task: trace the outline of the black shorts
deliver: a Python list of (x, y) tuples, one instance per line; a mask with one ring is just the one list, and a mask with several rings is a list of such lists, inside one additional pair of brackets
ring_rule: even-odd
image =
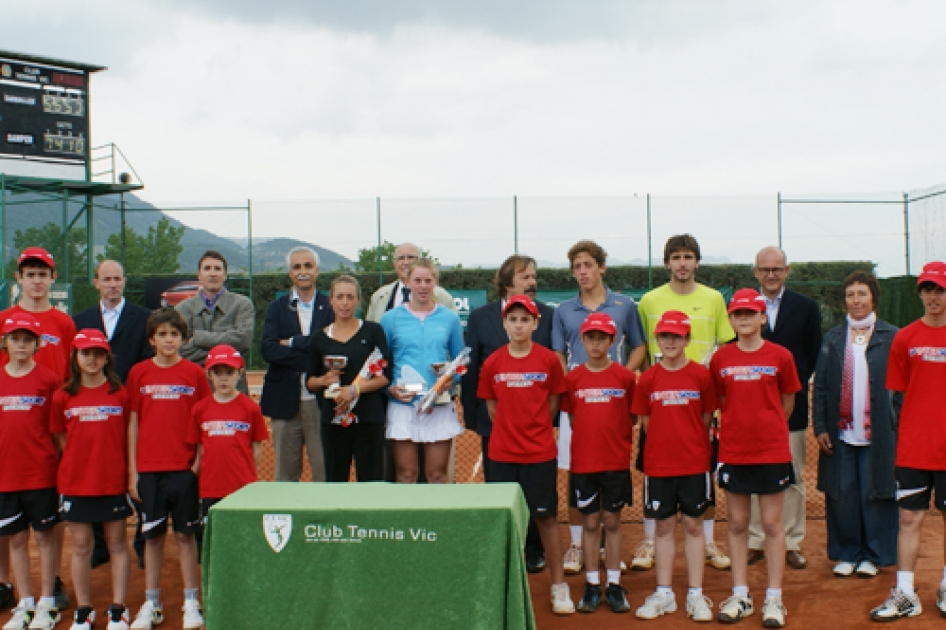
[(896, 493), (897, 506), (904, 509), (921, 511), (929, 509), (931, 499), (935, 488), (935, 507), (941, 511), (946, 511), (946, 471), (933, 471), (916, 469), (904, 467), (895, 467), (895, 477), (897, 486)]
[(0, 493), (0, 536), (9, 536), (25, 530), (29, 527), (38, 532), (44, 532), (55, 526), (59, 521), (58, 513), (59, 509), (59, 496), (55, 487), (42, 489)]
[(222, 501), (222, 498), (200, 498), (200, 506), (201, 518), (202, 524), (205, 524), (210, 508), (221, 501)]
[(775, 464), (744, 465), (730, 464), (719, 464), (717, 471), (717, 478), (719, 487), (734, 494), (775, 494), (783, 491), (795, 483), (794, 469), (791, 462)]
[(644, 517), (655, 519), (665, 519), (674, 516), (679, 512), (689, 517), (700, 518), (711, 504), (713, 485), (710, 473), (670, 477), (654, 477), (646, 476), (644, 482)]
[(85, 523), (91, 523), (106, 522), (126, 519), (134, 514), (134, 509), (130, 498), (127, 494), (91, 497), (62, 495), (60, 502), (60, 519), (66, 522)]
[(199, 528), (201, 523), (197, 476), (190, 470), (183, 471), (144, 473), (139, 474), (138, 485), (138, 492), (141, 499), (141, 526), (142, 534), (145, 539), (155, 539), (167, 533), (168, 517), (172, 518), (174, 531), (180, 533), (195, 533)]
[[(711, 447), (711, 459), (710, 470), (715, 470), (718, 460), (719, 443), (718, 438), (718, 430), (715, 425), (716, 421), (714, 417), (709, 430), (709, 435)], [(644, 458), (643, 454), (646, 441), (646, 433), (641, 425), (640, 431), (639, 448), (638, 455), (635, 463), (635, 467), (639, 472), (644, 472)], [(713, 507), (716, 503), (715, 481), (711, 474), (709, 485), (708, 507)], [(646, 515), (647, 509), (645, 501), (645, 518), (657, 518)]]
[(545, 462), (528, 464), (521, 464), (493, 461), (491, 465), (491, 472), (492, 482), (517, 482), (521, 487), (532, 517), (553, 517), (557, 515), (558, 500), (557, 483), (557, 477), (558, 467), (556, 459)]
[(602, 510), (613, 513), (620, 512), (625, 505), (631, 505), (633, 500), (632, 483), (629, 469), (615, 471), (607, 471), (595, 473), (571, 473), (571, 487), (578, 510), (585, 515), (594, 514)]

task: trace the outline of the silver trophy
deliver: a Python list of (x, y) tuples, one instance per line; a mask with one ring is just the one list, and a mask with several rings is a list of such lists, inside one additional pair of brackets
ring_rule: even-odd
[[(340, 372), (347, 366), (348, 360), (347, 356), (335, 355), (328, 355), (323, 358), (323, 366), (329, 371), (335, 370)], [(333, 399), (337, 398), (340, 388), (339, 384), (334, 383), (326, 389), (324, 395), (326, 398)]]

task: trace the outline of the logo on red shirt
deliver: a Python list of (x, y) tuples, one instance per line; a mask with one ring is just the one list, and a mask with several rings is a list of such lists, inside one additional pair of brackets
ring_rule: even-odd
[(506, 387), (532, 387), (535, 382), (545, 383), (548, 379), (548, 373), (542, 373), (528, 372), (526, 373), (503, 373), (495, 375), (494, 379), (496, 383), (506, 383)]
[(576, 396), (581, 399), (586, 403), (606, 403), (610, 402), (611, 398), (624, 398), (626, 394), (626, 390), (617, 388), (589, 388), (576, 390)]
[(183, 395), (192, 396), (196, 388), (182, 385), (147, 385), (140, 388), (141, 395), (151, 395), (153, 400), (162, 399), (177, 400)]
[(78, 417), (79, 422), (105, 421), (110, 416), (121, 416), (124, 409), (120, 406), (88, 406), (86, 407), (76, 407), (68, 409), (64, 412), (67, 418)]
[(920, 357), (922, 361), (933, 362), (937, 362), (946, 363), (946, 348), (925, 346), (912, 348), (909, 351), (909, 357)]
[(735, 381), (760, 380), (762, 376), (776, 376), (778, 368), (770, 366), (733, 366), (721, 369), (720, 374), (723, 379), (731, 375)]
[(0, 405), (3, 411), (28, 411), (34, 406), (43, 406), (46, 401), (46, 397), (26, 396), (6, 396), (0, 398)]
[(650, 400), (653, 402), (661, 401), (663, 406), (678, 405), (687, 405), (692, 400), (700, 401), (700, 392), (693, 390), (669, 390), (667, 391), (656, 391), (650, 394)]
[(251, 427), (250, 423), (242, 421), (228, 420), (220, 420), (216, 421), (206, 421), (201, 424), (201, 428), (209, 436), (231, 436), (235, 435), (237, 431), (244, 432), (248, 432)]

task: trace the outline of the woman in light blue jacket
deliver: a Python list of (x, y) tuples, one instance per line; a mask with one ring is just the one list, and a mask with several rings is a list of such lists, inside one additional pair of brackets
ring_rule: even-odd
[[(397, 482), (402, 483), (415, 483), (418, 475), (417, 444), (423, 444), (427, 481), (431, 483), (446, 483), (452, 439), (463, 432), (452, 399), (434, 406), (429, 413), (420, 413), (416, 403), (421, 399), (418, 390), (426, 391), (436, 385), (438, 377), (432, 365), (447, 362), (458, 356), (464, 347), (462, 326), (456, 313), (438, 304), (433, 291), (439, 281), (439, 271), (431, 260), (423, 258), (412, 263), (408, 279), (410, 297), (408, 301), (384, 314), (381, 321), (394, 363), (394, 384), (389, 389), (386, 436), (393, 444)], [(452, 389), (453, 381), (439, 387), (443, 394)]]

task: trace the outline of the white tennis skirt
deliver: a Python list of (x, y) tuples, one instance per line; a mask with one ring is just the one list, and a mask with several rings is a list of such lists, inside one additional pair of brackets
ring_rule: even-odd
[(429, 414), (419, 414), (415, 405), (407, 405), (389, 401), (387, 411), (386, 438), (390, 440), (407, 440), (420, 443), (429, 443), (449, 440), (463, 433), (463, 429), (460, 425), (454, 403), (434, 406)]

